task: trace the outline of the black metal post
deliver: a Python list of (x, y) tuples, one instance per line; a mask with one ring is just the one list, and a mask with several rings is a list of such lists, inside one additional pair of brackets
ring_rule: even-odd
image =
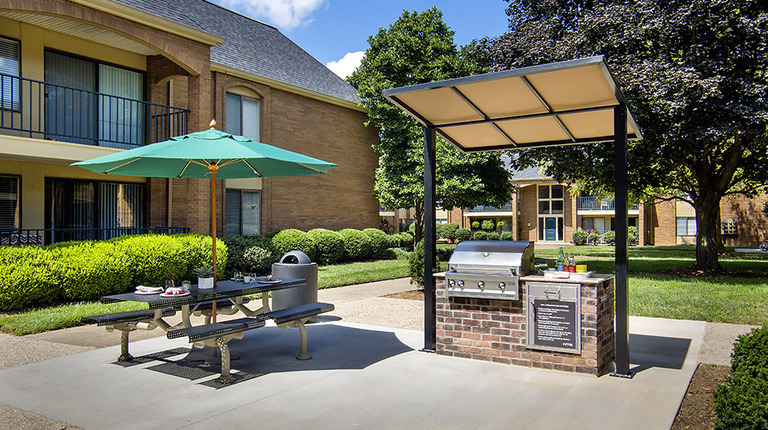
[(424, 275), (424, 319), (425, 323), (424, 334), (424, 347), (422, 351), (435, 352), (436, 348), (436, 306), (434, 270), (436, 262), (436, 187), (435, 183), (436, 169), (436, 135), (435, 128), (429, 126), (425, 128), (424, 145)]
[(627, 158), (627, 107), (622, 103), (615, 107), (614, 115), (615, 187), (615, 309), (616, 313), (615, 332), (615, 369), (611, 376), (627, 378), (633, 378), (629, 368), (628, 287), (628, 186), (627, 171), (628, 167)]

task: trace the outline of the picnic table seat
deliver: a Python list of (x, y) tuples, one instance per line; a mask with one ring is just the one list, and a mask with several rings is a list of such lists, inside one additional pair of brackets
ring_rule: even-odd
[(190, 342), (201, 342), (205, 345), (217, 348), (221, 351), (221, 375), (216, 381), (222, 384), (229, 384), (235, 381), (230, 372), (230, 354), (228, 346), (229, 341), (236, 338), (241, 339), (245, 331), (265, 326), (266, 319), (273, 319), (279, 328), (294, 327), (299, 329), (301, 341), (300, 353), (296, 358), (300, 360), (307, 360), (312, 358), (308, 351), (308, 342), (306, 329), (304, 325), (308, 320), (322, 313), (334, 310), (334, 304), (315, 302), (275, 311), (268, 312), (257, 317), (244, 318), (169, 331), (166, 336), (171, 339), (187, 336)]
[[(154, 324), (155, 314), (156, 310), (152, 309), (137, 310), (90, 316), (81, 318), (81, 323), (88, 324), (97, 324), (97, 326), (107, 326), (107, 330), (111, 331), (115, 329), (121, 331), (121, 353), (117, 360), (120, 361), (130, 361), (134, 359), (129, 353), (129, 333), (137, 329), (138, 324), (145, 324), (148, 329)], [(177, 314), (175, 309), (168, 308), (160, 310), (162, 317), (168, 317)]]

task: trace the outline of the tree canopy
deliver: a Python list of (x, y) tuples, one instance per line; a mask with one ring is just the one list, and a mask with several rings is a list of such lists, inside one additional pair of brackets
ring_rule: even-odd
[[(719, 269), (717, 258), (720, 201), (724, 196), (737, 194), (752, 196), (765, 192), (768, 181), (768, 37), (768, 16), (766, 3), (748, 0), (684, 0), (664, 2), (653, 0), (509, 0), (510, 31), (498, 38), (482, 40), (471, 49), (472, 58), (496, 70), (500, 70), (594, 55), (603, 55), (617, 80), (644, 135), (644, 140), (630, 142), (628, 155), (630, 188), (634, 195), (652, 198), (679, 198), (692, 204), (697, 214), (697, 269)], [(546, 172), (557, 180), (577, 183), (585, 190), (613, 193), (613, 148), (610, 143), (524, 151), (515, 159), (518, 166), (544, 165)]]
[[(374, 196), (390, 208), (416, 208), (417, 214), (416, 242), (420, 239), (423, 210), (423, 180), (424, 174), (423, 145), (424, 131), (421, 125), (382, 96), (382, 91), (386, 89), (469, 75), (482, 71), (476, 63), (465, 58), (453, 42), (453, 32), (442, 20), (442, 13), (434, 7), (421, 13), (404, 11), (400, 18), (387, 29), (383, 28), (368, 39), (369, 45), (360, 67), (347, 79), (357, 90), (362, 103), (370, 111), (367, 124), (378, 128), (380, 142), (374, 146), (380, 157), (375, 175)], [(436, 193), (438, 205), (446, 209), (475, 206), (479, 204), (500, 205), (511, 199), (512, 186), (509, 181), (509, 175), (499, 153), (483, 153), (465, 154), (438, 138), (436, 161)]]

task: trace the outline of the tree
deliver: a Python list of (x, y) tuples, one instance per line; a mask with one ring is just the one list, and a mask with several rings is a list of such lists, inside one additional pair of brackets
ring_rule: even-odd
[[(423, 178), (424, 174), (423, 147), (424, 130), (414, 119), (382, 97), (382, 91), (391, 88), (469, 75), (480, 70), (475, 63), (465, 59), (453, 42), (453, 33), (442, 20), (442, 13), (434, 7), (421, 13), (404, 11), (401, 17), (387, 29), (381, 28), (377, 34), (368, 38), (369, 45), (360, 67), (347, 79), (357, 90), (362, 103), (369, 111), (368, 124), (379, 129), (379, 143), (373, 146), (380, 156), (375, 176), (374, 196), (388, 208), (416, 208), (414, 243), (419, 243), (423, 233)], [(499, 153), (480, 153), (464, 154), (442, 139), (438, 139), (436, 161), (436, 193), (438, 205), (447, 210), (457, 207), (472, 207), (480, 204), (501, 205), (510, 199), (512, 190), (507, 171)]]
[[(739, 194), (752, 197), (765, 191), (768, 180), (768, 37), (768, 16), (765, 3), (747, 0), (686, 0), (663, 2), (652, 0), (546, 0), (509, 0), (510, 30), (500, 38), (480, 40), (471, 50), (471, 57), (498, 70), (594, 55), (604, 55), (644, 135), (644, 140), (630, 142), (628, 156), (631, 193), (648, 198), (677, 198), (687, 201), (695, 208), (698, 229), (695, 270), (718, 270), (719, 203), (724, 196)], [(611, 143), (526, 151), (514, 160), (516, 167), (544, 164), (547, 174), (561, 181), (572, 181), (587, 189), (613, 193), (613, 149)]]

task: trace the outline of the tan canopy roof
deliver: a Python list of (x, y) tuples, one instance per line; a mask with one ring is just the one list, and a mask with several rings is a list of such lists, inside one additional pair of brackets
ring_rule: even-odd
[[(384, 91), (383, 95), (426, 126), (432, 126), (443, 137), (464, 151), (476, 151), (526, 148), (583, 143), (614, 141), (614, 108), (626, 103), (602, 56), (581, 59), (396, 88)], [(643, 138), (631, 114), (627, 111), (627, 138)]]

